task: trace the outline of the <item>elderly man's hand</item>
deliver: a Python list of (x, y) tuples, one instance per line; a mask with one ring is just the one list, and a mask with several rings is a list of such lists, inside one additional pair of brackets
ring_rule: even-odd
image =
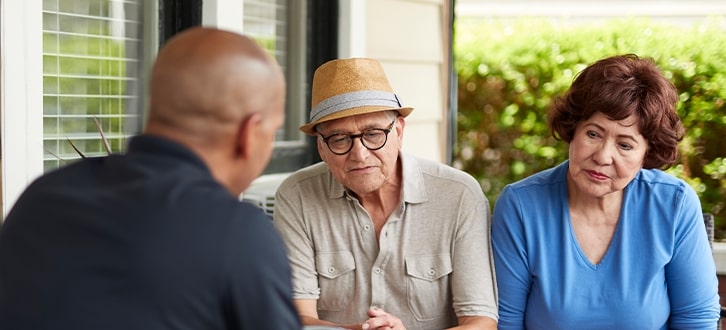
[(369, 319), (362, 324), (361, 328), (364, 330), (405, 330), (405, 327), (400, 319), (392, 315), (387, 313), (383, 310), (378, 308), (371, 308), (368, 312)]

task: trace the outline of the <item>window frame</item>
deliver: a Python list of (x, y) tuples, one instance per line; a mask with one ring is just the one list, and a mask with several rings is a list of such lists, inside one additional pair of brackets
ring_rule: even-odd
[(0, 119), (0, 133), (2, 165), (2, 219), (28, 184), (43, 173), (43, 101), (42, 94), (43, 90), (42, 55), (43, 50), (42, 37), (42, 0), (27, 0), (25, 1), (3, 1), (0, 7), (0, 47), (1, 55), (0, 80), (0, 101), (2, 105)]
[[(299, 125), (306, 123), (309, 119), (311, 96), (310, 90), (313, 76), (315, 69), (322, 64), (338, 57), (339, 16), (340, 8), (339, 1), (321, 0), (307, 0), (305, 20), (304, 36), (306, 45), (303, 49), (295, 49), (304, 52), (305, 61), (304, 72), (295, 78), (300, 85), (295, 85), (288, 76), (288, 97), (304, 98), (304, 102), (300, 103), (299, 108), (288, 110), (285, 129), (293, 131), (300, 136), (300, 140), (290, 143), (277, 143), (270, 162), (265, 170), (264, 174), (291, 172), (308, 165), (321, 161), (317, 148), (316, 137), (306, 135), (298, 130)], [(289, 114), (290, 111), (296, 111), (294, 115)]]
[[(286, 62), (286, 67), (293, 67), (297, 70), (286, 72), (287, 98), (286, 118), (282, 134), (284, 138), (276, 141), (270, 161), (263, 174), (269, 174), (290, 172), (319, 161), (315, 138), (301, 133), (298, 127), (308, 121), (310, 105), (310, 86), (314, 69), (325, 62), (338, 56), (338, 21), (339, 1), (323, 0), (288, 0), (288, 14), (297, 15), (293, 20), (288, 16), (288, 37), (290, 41), (287, 59), (295, 61), (294, 65)], [(193, 11), (201, 10), (201, 25), (217, 27), (243, 33), (244, 11), (244, 1), (236, 0), (204, 0), (201, 7), (193, 4), (186, 8)], [(173, 4), (184, 0), (163, 0)], [(191, 13), (190, 16), (198, 17), (198, 13)], [(170, 4), (166, 8), (173, 8)]]

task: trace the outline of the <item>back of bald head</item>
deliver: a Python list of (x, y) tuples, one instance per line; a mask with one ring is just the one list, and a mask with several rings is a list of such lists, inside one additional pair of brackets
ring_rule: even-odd
[(178, 135), (196, 139), (207, 139), (216, 134), (234, 131), (241, 121), (253, 113), (264, 113), (267, 107), (275, 98), (284, 97), (284, 79), (277, 63), (253, 40), (240, 34), (207, 27), (194, 27), (183, 31), (171, 38), (161, 49), (152, 70), (150, 82), (150, 109), (146, 133), (164, 135)]

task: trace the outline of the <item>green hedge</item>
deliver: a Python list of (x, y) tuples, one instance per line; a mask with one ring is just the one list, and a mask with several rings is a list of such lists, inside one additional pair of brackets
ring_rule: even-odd
[(620, 19), (596, 23), (564, 24), (542, 19), (526, 19), (509, 21), (458, 19), (455, 28), (455, 62), (458, 73), (458, 116), (457, 142), (454, 152), (454, 165), (476, 176), (493, 205), (504, 185), (559, 163), (567, 158), (567, 145), (552, 138), (546, 123), (546, 112), (553, 98), (563, 93), (569, 86), (575, 75), (587, 65), (609, 55), (633, 53), (643, 57), (652, 57), (681, 93), (678, 111), (686, 128), (686, 136), (680, 146), (680, 162), (666, 171), (688, 181), (700, 195), (704, 212), (715, 213), (717, 238), (726, 238), (726, 86), (726, 33), (716, 20), (689, 27), (665, 24), (645, 19)]

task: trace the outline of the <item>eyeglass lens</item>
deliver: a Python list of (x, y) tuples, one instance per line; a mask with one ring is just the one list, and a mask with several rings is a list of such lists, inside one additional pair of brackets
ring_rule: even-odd
[(379, 150), (386, 144), (388, 135), (392, 129), (395, 120), (393, 121), (388, 129), (370, 129), (365, 131), (360, 134), (356, 134), (352, 135), (348, 134), (336, 134), (326, 137), (321, 137), (333, 154), (342, 155), (348, 153), (353, 148), (354, 139), (359, 138), (364, 147), (370, 150)]

